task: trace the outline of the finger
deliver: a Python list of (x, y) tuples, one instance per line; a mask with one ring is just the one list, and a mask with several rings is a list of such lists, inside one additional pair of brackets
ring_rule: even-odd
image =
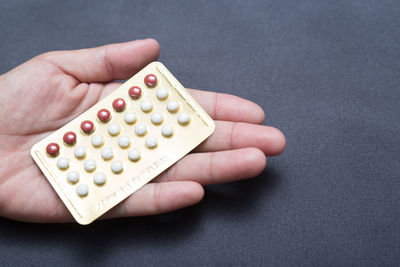
[[(194, 150), (197, 152), (204, 152), (226, 150), (247, 147), (256, 147), (263, 151), (268, 156), (273, 156), (282, 153), (286, 145), (286, 139), (282, 132), (274, 127), (258, 125), (250, 123), (246, 123), (227, 121), (218, 121), (217, 119), (215, 132)], [(199, 102), (214, 119), (223, 118), (235, 121), (249, 121), (255, 123), (259, 122), (264, 119), (264, 114), (261, 108), (253, 102), (231, 95), (221, 94), (220, 99), (223, 106), (217, 107), (226, 110), (230, 109), (234, 110), (236, 102), (244, 102), (239, 106), (248, 108), (238, 113), (236, 117), (231, 115), (223, 116), (223, 112), (216, 116), (209, 104), (207, 96), (217, 94), (212, 92), (206, 92), (190, 89), (190, 91), (197, 98)], [(105, 86), (97, 85), (103, 88), (101, 91), (101, 99), (121, 85), (120, 83), (110, 83)], [(250, 113), (257, 114), (252, 118)], [(229, 105), (229, 99), (234, 99)], [(247, 113), (247, 117), (242, 115)], [(91, 96), (96, 94), (87, 94)], [(98, 86), (92, 83), (93, 86)], [(92, 106), (94, 103), (90, 103)], [(257, 117), (259, 118), (257, 122)]]
[(255, 103), (250, 101), (233, 95), (213, 92), (207, 91), (203, 91), (192, 89), (188, 89), (193, 96), (201, 105), (213, 119), (217, 120), (236, 121), (261, 124), (265, 118), (265, 114), (261, 107)]
[(40, 58), (50, 61), (58, 66), (64, 72), (71, 75), (80, 81), (88, 83), (93, 82), (105, 82), (120, 79), (125, 79), (130, 77), (151, 62), (158, 58), (160, 48), (158, 43), (153, 39), (140, 40), (122, 43), (112, 44), (94, 48), (66, 51), (56, 51), (43, 54)]
[(204, 197), (204, 189), (200, 184), (190, 181), (180, 181), (178, 182), (154, 183), (149, 183), (133, 194), (129, 198), (125, 200), (105, 214), (102, 218), (137, 216), (151, 215), (163, 213), (175, 210), (196, 204)]
[(203, 153), (195, 153), (189, 154), (183, 158), (156, 179), (157, 182), (182, 181), (194, 181), (204, 185), (228, 182), (243, 179), (255, 177), (263, 171), (266, 165), (266, 157), (258, 148), (244, 148), (242, 149), (230, 150), (226, 151)]
[(215, 121), (216, 125), (214, 133), (196, 148), (194, 152), (205, 152), (225, 150), (248, 147), (255, 147), (263, 151), (265, 155), (270, 156), (280, 154), (284, 149), (286, 145), (285, 137), (282, 132), (275, 128), (270, 126), (266, 126), (246, 123), (222, 121)]
[[(263, 123), (265, 116), (264, 111), (255, 103), (250, 101), (233, 95), (192, 89), (188, 89), (190, 93), (213, 119), (220, 120), (244, 122), (260, 124)], [(101, 98), (106, 96), (119, 87), (122, 83), (110, 83), (105, 86), (101, 84), (91, 84), (92, 87), (96, 87), (98, 91), (100, 87), (104, 89), (101, 90)]]

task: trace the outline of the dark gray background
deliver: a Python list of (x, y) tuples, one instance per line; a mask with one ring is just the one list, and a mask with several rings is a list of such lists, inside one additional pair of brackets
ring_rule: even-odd
[(161, 60), (183, 84), (189, 87), (235, 94), (253, 100), (263, 107), (267, 115), (265, 123), (279, 128), (287, 135), (287, 149), (281, 156), (269, 159), (268, 170), (253, 180), (207, 187), (204, 201), (198, 205), (165, 215), (95, 222), (87, 227), (74, 224), (32, 224), (0, 219), (0, 265), (28, 264), (41, 265), (196, 265), (266, 265), (293, 266), (350, 265), (367, 266), (400, 264), (400, 149), (399, 135), (400, 71), (400, 1), (311, 1), (148, 1), (64, 1), (44, 0), (0, 1), (1, 74), (39, 53), (51, 50), (83, 48), (153, 36), (161, 45)]

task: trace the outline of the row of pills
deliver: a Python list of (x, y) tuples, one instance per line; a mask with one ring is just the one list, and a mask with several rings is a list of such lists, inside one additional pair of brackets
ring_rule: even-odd
[[(70, 167), (70, 162), (68, 158), (64, 157), (59, 157), (57, 160), (57, 167), (62, 170), (66, 170)], [(92, 159), (88, 159), (83, 162), (83, 164), (85, 171), (89, 172), (93, 172), (96, 168), (97, 166), (96, 162)], [(111, 171), (116, 174), (121, 173), (123, 169), (121, 161), (114, 161), (112, 162), (111, 163)], [(133, 149), (128, 152), (128, 156), (129, 160), (133, 161), (137, 161), (139, 160), (141, 156), (140, 151), (136, 149)], [(113, 155), (112, 150), (108, 149), (110, 148), (105, 148), (102, 152), (102, 158), (106, 160), (113, 158)]]
[[(76, 134), (71, 131), (65, 133), (63, 137), (63, 141), (68, 145), (74, 145), (76, 142)], [(59, 145), (55, 143), (50, 143), (46, 149), (47, 154), (51, 156), (56, 156), (59, 151)], [(108, 133), (112, 136), (117, 136), (120, 132), (120, 125), (113, 123), (107, 127)], [(142, 123), (138, 123), (135, 127), (135, 131), (136, 135), (141, 136), (145, 135), (147, 131), (146, 125)], [(172, 136), (173, 132), (173, 127), (167, 124), (161, 127), (161, 132), (164, 137), (168, 137)], [(189, 123), (190, 119), (189, 115), (185, 113), (180, 113), (177, 118), (178, 124), (185, 125)], [(83, 121), (81, 124), (81, 128), (83, 131), (92, 132), (94, 127), (93, 122), (89, 121)], [(158, 125), (163, 121), (163, 117), (160, 113), (155, 113), (151, 115), (151, 120), (153, 124)], [(131, 124), (136, 121), (136, 115), (131, 112), (127, 112), (124, 117), (126, 123)], [(92, 144), (96, 147), (101, 146), (103, 142), (101, 136), (92, 136)], [(126, 137), (123, 137), (122, 140), (126, 139)], [(122, 144), (121, 147), (125, 147)]]

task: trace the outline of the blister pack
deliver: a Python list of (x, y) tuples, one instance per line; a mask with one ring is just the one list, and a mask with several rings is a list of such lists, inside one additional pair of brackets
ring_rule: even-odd
[(214, 122), (189, 93), (161, 63), (153, 62), (147, 66), (94, 106), (64, 126), (34, 145), (31, 150), (31, 155), (78, 223), (83, 224), (90, 223), (139, 189), (192, 150), (212, 134), (215, 128)]

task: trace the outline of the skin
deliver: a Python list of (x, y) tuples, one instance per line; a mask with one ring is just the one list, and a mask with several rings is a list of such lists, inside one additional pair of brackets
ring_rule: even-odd
[[(17, 220), (33, 222), (73, 222), (73, 218), (30, 156), (30, 149), (32, 145), (81, 114), (119, 86), (114, 80), (129, 78), (149, 63), (156, 60), (159, 54), (159, 45), (154, 39), (147, 39), (81, 50), (49, 52), (36, 57), (0, 76), (0, 89), (2, 93), (0, 100), (0, 147), (0, 215)], [(163, 213), (186, 207), (198, 203), (204, 196), (203, 185), (229, 182), (254, 177), (261, 173), (266, 165), (266, 156), (278, 155), (285, 149), (285, 136), (276, 128), (261, 125), (265, 117), (263, 110), (255, 103), (232, 95), (189, 89), (192, 94), (216, 122), (216, 129), (214, 134), (197, 148), (148, 184), (105, 214), (102, 218), (149, 215)]]

